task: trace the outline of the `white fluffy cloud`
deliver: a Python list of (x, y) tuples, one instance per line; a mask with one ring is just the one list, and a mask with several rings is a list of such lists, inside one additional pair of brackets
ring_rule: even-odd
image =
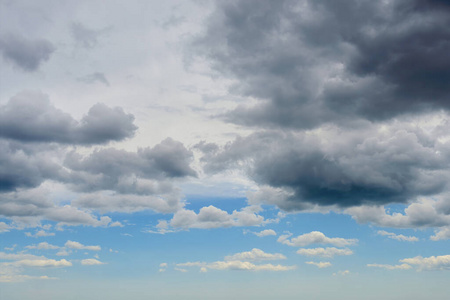
[(277, 260), (287, 258), (283, 255), (278, 253), (272, 254), (266, 253), (259, 249), (255, 248), (250, 251), (238, 253), (225, 257), (223, 261), (218, 261), (209, 263), (207, 262), (189, 262), (176, 264), (177, 267), (199, 267), (201, 272), (205, 272), (210, 269), (213, 270), (235, 270), (258, 271), (286, 271), (296, 269), (295, 265), (290, 266), (267, 264), (256, 264), (250, 261)]
[(275, 231), (271, 229), (265, 229), (267, 230), (263, 230), (259, 232), (251, 232), (255, 235), (259, 237), (271, 236), (275, 236), (277, 235)]
[(168, 222), (164, 220), (160, 221), (156, 228), (161, 231), (170, 231), (169, 227), (182, 229), (197, 228), (204, 228), (202, 229), (211, 228), (227, 227), (248, 226), (254, 226), (263, 224), (265, 221), (263, 216), (256, 214), (261, 209), (257, 206), (248, 206), (240, 210), (241, 211), (234, 210), (231, 214), (225, 211), (211, 205), (206, 207), (202, 207), (198, 213), (194, 212), (193, 210), (183, 209), (176, 212), (171, 220)]
[(36, 245), (30, 245), (25, 247), (25, 248), (30, 249), (46, 250), (53, 249), (58, 249), (61, 247), (53, 245), (48, 243), (49, 242), (42, 242)]
[(65, 247), (72, 249), (81, 250), (101, 251), (101, 247), (96, 245), (94, 246), (86, 246), (78, 242), (69, 240), (65, 243)]
[(290, 246), (301, 247), (307, 246), (313, 244), (329, 244), (334, 245), (340, 247), (352, 245), (356, 244), (359, 241), (356, 239), (334, 238), (330, 238), (326, 236), (321, 232), (317, 231), (313, 231), (290, 239), (291, 234), (283, 235), (278, 238), (278, 242), (285, 244)]
[(266, 253), (260, 249), (254, 248), (251, 251), (243, 252), (228, 256), (224, 257), (225, 261), (253, 261), (274, 260), (279, 260), (286, 259), (286, 258), (283, 254), (277, 253), (274, 254)]
[(407, 258), (399, 260), (402, 264), (397, 265), (377, 264), (368, 264), (367, 267), (373, 267), (384, 268), (388, 270), (397, 270), (395, 269), (406, 270), (411, 269), (415, 267), (417, 271), (422, 271), (424, 270), (429, 271), (446, 270), (450, 270), (450, 255), (444, 255), (442, 256), (434, 256), (426, 257), (418, 256), (411, 258)]
[(326, 248), (302, 248), (297, 251), (297, 254), (308, 256), (312, 256), (327, 257), (331, 258), (337, 255), (339, 256), (348, 255), (352, 255), (353, 251), (347, 248), (340, 249), (338, 248), (332, 247), (328, 247)]

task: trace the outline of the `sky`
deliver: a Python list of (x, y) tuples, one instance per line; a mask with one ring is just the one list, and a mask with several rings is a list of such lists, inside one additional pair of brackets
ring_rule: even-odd
[(16, 1), (0, 0), (0, 299), (319, 299), (448, 299), (450, 268), (450, 3), (442, 0), (333, 0), (134, 1)]

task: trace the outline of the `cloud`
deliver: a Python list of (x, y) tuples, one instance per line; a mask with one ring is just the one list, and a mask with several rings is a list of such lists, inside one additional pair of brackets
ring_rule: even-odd
[(341, 276), (345, 276), (350, 274), (350, 271), (349, 270), (345, 270), (343, 271), (338, 271), (337, 273), (333, 273), (333, 276), (339, 275)]
[(25, 248), (30, 249), (36, 249), (40, 250), (45, 249), (43, 250), (55, 249), (59, 249), (60, 247), (50, 244), (47, 242), (42, 242), (37, 245), (26, 246)]
[(100, 261), (96, 259), (92, 259), (92, 258), (90, 259), (85, 259), (81, 260), (81, 264), (84, 265), (101, 265), (106, 263)]
[(385, 268), (383, 269), (392, 270), (408, 270), (412, 268), (410, 265), (406, 264), (396, 265), (378, 264), (367, 264), (368, 267)]
[[(450, 225), (450, 215), (438, 207), (443, 201), (420, 198), (417, 202), (415, 202), (409, 205), (405, 208), (404, 213), (388, 213), (383, 206), (364, 206), (349, 208), (345, 212), (349, 214), (359, 223), (372, 223), (378, 226), (398, 228), (410, 228), (433, 227), (441, 227)], [(440, 199), (444, 201), (448, 201), (448, 199)]]
[(99, 246), (86, 246), (78, 242), (69, 240), (65, 243), (65, 247), (72, 249), (81, 250), (101, 251), (101, 247)]
[(28, 280), (52, 280), (57, 279), (57, 278), (44, 275), (40, 276), (20, 275), (15, 274), (13, 275), (0, 275), (0, 282), (22, 282)]
[[(203, 154), (204, 170), (211, 174), (236, 169), (245, 171), (247, 175), (263, 188), (259, 191), (249, 194), (249, 201), (253, 204), (269, 204), (276, 205), (286, 211), (314, 210), (317, 206), (334, 208), (367, 205), (380, 205), (390, 203), (404, 203), (422, 197), (444, 193), (450, 179), (450, 173), (447, 167), (449, 160), (449, 146), (444, 142), (448, 137), (448, 133), (442, 133), (436, 129), (446, 123), (444, 115), (438, 116), (427, 116), (433, 119), (433, 124), (425, 126), (427, 118), (397, 121), (382, 124), (373, 124), (345, 130), (336, 126), (322, 127), (314, 131), (302, 132), (260, 131), (245, 137), (240, 137), (222, 147), (219, 151)], [(418, 122), (419, 126), (411, 126), (410, 121)]]
[(314, 256), (327, 257), (331, 258), (335, 256), (336, 255), (342, 256), (343, 255), (352, 255), (353, 251), (347, 248), (340, 249), (333, 247), (328, 247), (326, 248), (312, 248), (306, 249), (308, 248), (303, 248), (299, 249), (296, 253), (301, 255), (310, 256)]
[(81, 77), (78, 78), (78, 81), (89, 84), (94, 84), (98, 82), (103, 84), (107, 86), (110, 86), (110, 84), (106, 77), (103, 73), (99, 72), (97, 72)]
[(0, 51), (4, 59), (12, 63), (12, 64), (25, 71), (30, 72), (36, 71), (42, 63), (48, 61), (51, 55), (56, 49), (52, 43), (45, 39), (28, 39), (19, 35), (9, 34), (7, 35), (0, 36)]
[(275, 260), (279, 260), (286, 259), (286, 258), (283, 254), (277, 253), (274, 254), (266, 253), (260, 249), (254, 248), (250, 251), (238, 253), (228, 256), (227, 256), (223, 259), (226, 261), (254, 261)]
[(57, 261), (59, 260), (49, 259), (26, 259), (22, 260), (14, 261), (14, 265), (28, 267), (67, 267), (72, 266), (72, 263), (64, 259)]
[(271, 236), (275, 236), (277, 235), (275, 231), (271, 229), (265, 229), (267, 230), (263, 230), (259, 232), (251, 232), (255, 235), (259, 237)]
[(412, 258), (408, 258), (400, 260), (400, 262), (402, 262), (406, 264), (412, 265), (416, 267), (418, 271), (427, 270), (450, 270), (450, 255), (445, 255), (441, 256), (435, 256), (425, 257), (419, 256)]
[(7, 104), (0, 107), (0, 137), (25, 142), (56, 142), (65, 144), (69, 143), (74, 144), (103, 144), (113, 141), (119, 141), (133, 136), (137, 128), (134, 124), (134, 116), (126, 113), (119, 107), (111, 108), (103, 104), (95, 104), (81, 120), (77, 121), (68, 114), (63, 112), (52, 105), (45, 94), (39, 92), (25, 91), (11, 98)]
[(327, 237), (321, 232), (317, 231), (313, 231), (290, 239), (291, 234), (287, 235), (281, 235), (277, 241), (288, 246), (301, 247), (307, 246), (313, 244), (329, 244), (334, 245), (340, 247), (352, 245), (356, 244), (359, 241), (356, 239), (334, 238)]
[(168, 223), (164, 220), (160, 221), (160, 229), (168, 230), (168, 226), (175, 228), (187, 229), (192, 228), (204, 228), (202, 229), (211, 228), (229, 227), (246, 226), (254, 226), (264, 224), (264, 217), (255, 213), (253, 209), (255, 208), (250, 206), (244, 208), (239, 211), (235, 210), (230, 214), (225, 211), (211, 205), (206, 207), (202, 207), (198, 213), (191, 210), (183, 209), (177, 211)]
[(331, 2), (303, 1), (256, 1), (239, 0), (216, 3), (216, 7), (210, 17), (204, 34), (193, 41), (193, 46), (188, 55), (208, 61), (217, 74), (235, 80), (229, 92), (259, 100), (256, 105), (241, 105), (224, 116), (227, 121), (251, 126), (268, 127), (312, 128), (330, 122), (343, 124), (351, 120), (363, 119), (378, 121), (409, 113), (434, 110), (449, 109), (448, 97), (450, 92), (450, 60), (446, 54), (450, 51), (448, 43), (450, 20), (438, 1), (409, 1), (382, 2), (364, 1)]
[(93, 48), (98, 44), (98, 40), (100, 36), (107, 32), (110, 29), (94, 30), (86, 27), (86, 26), (79, 22), (73, 22), (71, 25), (70, 29), (72, 34), (72, 36), (75, 40), (77, 44), (87, 49)]
[(399, 260), (402, 264), (400, 265), (395, 265), (373, 264), (366, 265), (370, 267), (375, 267), (384, 268), (388, 270), (393, 270), (397, 269), (406, 270), (411, 269), (415, 267), (417, 271), (439, 271), (450, 270), (450, 255), (444, 255), (440, 256), (433, 256), (427, 257), (417, 256), (413, 258), (407, 258)]
[(304, 263), (306, 263), (306, 264), (318, 266), (316, 267), (320, 268), (326, 268), (331, 266), (333, 265), (329, 262), (317, 262), (309, 261)]
[(33, 234), (29, 232), (25, 232), (25, 235), (28, 237), (32, 237), (36, 238), (41, 237), (54, 236), (55, 234), (56, 233), (47, 232), (43, 230), (39, 230), (34, 234)]
[(4, 222), (0, 222), (0, 233), (9, 232), (9, 230), (12, 228), (9, 225)]
[(450, 226), (446, 227), (445, 227), (437, 231), (435, 235), (430, 237), (430, 239), (434, 241), (445, 240), (450, 239)]
[(405, 236), (401, 234), (397, 235), (394, 233), (389, 232), (382, 230), (381, 230), (376, 233), (379, 235), (387, 236), (388, 238), (393, 239), (400, 241), (403, 241), (414, 242), (418, 241), (418, 238), (413, 236)]

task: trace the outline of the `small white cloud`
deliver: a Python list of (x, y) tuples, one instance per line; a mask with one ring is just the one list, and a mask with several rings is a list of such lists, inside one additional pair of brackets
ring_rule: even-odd
[(8, 231), (12, 228), (9, 225), (4, 222), (0, 222), (0, 233), (6, 232), (10, 232)]
[(332, 264), (329, 262), (317, 262), (309, 261), (304, 263), (306, 263), (306, 264), (318, 266), (316, 267), (320, 268), (326, 268), (331, 266)]
[(297, 236), (297, 237), (289, 239), (292, 234), (283, 235), (278, 238), (278, 242), (291, 246), (302, 247), (313, 244), (329, 244), (334, 245), (340, 247), (352, 245), (356, 244), (359, 241), (356, 239), (334, 238), (330, 238), (326, 236), (321, 232), (317, 231), (312, 231), (312, 232)]
[(267, 253), (259, 249), (255, 248), (254, 248), (250, 251), (244, 252), (233, 254), (235, 255), (226, 256), (224, 259), (227, 261), (237, 261), (235, 260), (244, 261), (254, 261), (273, 260), (282, 260), (287, 258), (282, 254), (278, 253), (273, 254)]
[(277, 235), (275, 231), (271, 229), (267, 229), (265, 230), (264, 230), (260, 232), (251, 232), (254, 234), (259, 237), (271, 236), (275, 236)]
[(338, 273), (333, 273), (333, 276), (337, 276), (337, 275), (341, 276), (345, 276), (350, 274), (350, 271), (348, 270), (345, 270), (341, 271), (336, 272)]
[(53, 236), (56, 234), (54, 233), (45, 232), (44, 230), (40, 230), (38, 231), (34, 234), (33, 234), (29, 232), (25, 232), (25, 234), (27, 237), (31, 237), (35, 238), (42, 237)]
[(368, 267), (385, 268), (383, 269), (392, 270), (408, 270), (412, 268), (410, 265), (406, 264), (397, 265), (379, 264), (367, 264)]
[(72, 249), (81, 250), (101, 251), (101, 247), (99, 246), (86, 246), (78, 242), (69, 240), (65, 243), (65, 247)]
[(338, 248), (332, 247), (329, 247), (325, 248), (303, 248), (299, 249), (296, 253), (301, 255), (310, 256), (315, 256), (326, 257), (331, 258), (337, 255), (341, 256), (346, 255), (352, 255), (353, 251), (347, 248), (340, 249)]
[(417, 237), (411, 236), (407, 236), (400, 234), (398, 235), (394, 233), (388, 232), (383, 230), (379, 230), (377, 233), (378, 235), (387, 236), (388, 238), (396, 240), (401, 241), (415, 242), (419, 240)]
[(65, 267), (72, 266), (71, 262), (64, 259), (57, 261), (59, 260), (49, 259), (22, 259), (24, 260), (19, 260), (14, 262), (13, 264), (18, 266), (33, 267)]
[(450, 239), (450, 226), (446, 227), (445, 227), (436, 232), (435, 235), (430, 237), (430, 240), (434, 241), (445, 240)]
[(37, 245), (30, 245), (25, 247), (25, 248), (30, 249), (49, 250), (52, 249), (59, 249), (60, 247), (50, 244), (46, 242), (42, 242)]
[(418, 271), (427, 270), (450, 270), (450, 255), (444, 255), (442, 256), (435, 256), (427, 257), (417, 256), (413, 258), (408, 258), (400, 260), (400, 262), (416, 266)]
[(82, 265), (101, 265), (106, 263), (100, 261), (96, 259), (92, 259), (93, 258), (89, 259), (83, 259), (81, 262)]

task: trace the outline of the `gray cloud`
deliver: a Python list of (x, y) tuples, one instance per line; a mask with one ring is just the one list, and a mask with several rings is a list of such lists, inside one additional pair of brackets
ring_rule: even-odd
[[(277, 196), (273, 203), (286, 210), (298, 210), (309, 209), (316, 204), (323, 206), (337, 205), (343, 207), (365, 204), (405, 203), (421, 196), (438, 194), (446, 191), (450, 177), (449, 169), (450, 161), (450, 149), (448, 143), (441, 142), (433, 129), (427, 131), (419, 127), (396, 121), (388, 124), (344, 131), (336, 127), (331, 127), (309, 132), (259, 132), (244, 138), (238, 138), (217, 152), (206, 152), (203, 158), (205, 171), (212, 173), (219, 172), (225, 169), (235, 168), (243, 170), (259, 184), (284, 189), (284, 200)], [(273, 197), (259, 197), (262, 202), (270, 202)]]
[(36, 71), (43, 62), (48, 61), (51, 55), (56, 49), (53, 44), (45, 39), (38, 39), (30, 40), (18, 35), (9, 34), (0, 37), (0, 51), (4, 59), (10, 62), (21, 69), (29, 72)]
[(95, 47), (98, 43), (98, 40), (101, 35), (105, 33), (108, 29), (96, 30), (88, 28), (86, 26), (79, 22), (73, 22), (70, 27), (71, 33), (77, 44), (78, 44), (85, 48), (91, 48)]
[(217, 3), (216, 11), (211, 15), (206, 33), (192, 43), (196, 54), (207, 58), (218, 73), (237, 80), (230, 92), (259, 99), (259, 103), (254, 106), (243, 105), (223, 116), (229, 121), (240, 124), (270, 127), (312, 128), (330, 122), (348, 125), (349, 119), (379, 121), (407, 113), (413, 113), (450, 108), (448, 98), (450, 94), (450, 59), (447, 54), (450, 50), (450, 11), (447, 4), (442, 1), (290, 1), (256, 1), (238, 0)]
[(98, 82), (103, 84), (107, 86), (111, 85), (110, 84), (106, 77), (103, 73), (99, 72), (94, 72), (94, 73), (81, 77), (78, 78), (78, 81), (83, 82), (89, 84), (94, 84)]
[(8, 103), (0, 108), (0, 136), (2, 137), (25, 142), (51, 142), (81, 144), (100, 144), (107, 143), (111, 141), (119, 141), (133, 136), (137, 127), (133, 124), (134, 116), (130, 114), (126, 114), (121, 107), (110, 108), (103, 104), (96, 104), (89, 111), (80, 121), (77, 121), (68, 114), (63, 112), (52, 105), (46, 95), (38, 92), (23, 92), (13, 97), (12, 97)]

